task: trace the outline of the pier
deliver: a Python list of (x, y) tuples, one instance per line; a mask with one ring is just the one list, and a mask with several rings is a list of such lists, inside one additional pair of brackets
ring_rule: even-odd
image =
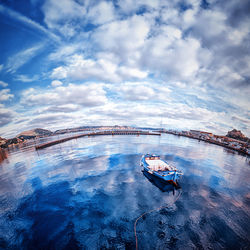
[(71, 140), (76, 139), (83, 137), (107, 135), (138, 135), (136, 136), (143, 135), (154, 135), (161, 136), (161, 133), (155, 133), (146, 131), (136, 130), (121, 131), (117, 130), (119, 131), (104, 131), (92, 132), (84, 134), (77, 135), (65, 138), (64, 138), (49, 142), (38, 145), (35, 147), (36, 149), (37, 150), (45, 148), (61, 143)]

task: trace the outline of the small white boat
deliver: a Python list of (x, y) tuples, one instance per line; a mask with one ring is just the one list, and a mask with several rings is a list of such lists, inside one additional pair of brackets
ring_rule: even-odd
[(166, 161), (160, 159), (160, 156), (156, 155), (146, 154), (147, 155), (143, 155), (141, 159), (141, 165), (144, 169), (144, 171), (161, 179), (167, 182), (170, 182), (174, 184), (175, 185), (177, 185), (177, 181), (183, 174), (182, 172), (174, 167), (169, 165)]

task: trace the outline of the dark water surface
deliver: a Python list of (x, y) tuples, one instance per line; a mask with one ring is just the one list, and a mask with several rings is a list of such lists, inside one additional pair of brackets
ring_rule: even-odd
[[(38, 151), (31, 148), (18, 150), (9, 153), (8, 158), (0, 163), (0, 248), (5, 249), (135, 249), (134, 222), (143, 213), (152, 209), (156, 210), (142, 217), (137, 224), (138, 248), (144, 249), (250, 249), (250, 170), (249, 159), (218, 146), (186, 138), (169, 135), (159, 136), (106, 136), (83, 138), (66, 142)], [(150, 181), (141, 171), (139, 163), (143, 153), (156, 153), (185, 173), (180, 182), (181, 188), (176, 190), (171, 186), (158, 185), (154, 180)], [(162, 206), (166, 208), (157, 209)]]

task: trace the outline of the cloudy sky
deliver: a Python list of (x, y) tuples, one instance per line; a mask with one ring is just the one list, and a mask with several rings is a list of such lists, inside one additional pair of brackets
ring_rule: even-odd
[(212, 0), (173, 0), (169, 1), (147, 0), (116, 0), (112, 1), (70, 0), (0, 0), (0, 136), (9, 138), (24, 130), (39, 127), (54, 130), (61, 128), (89, 125), (128, 125), (172, 128), (181, 129), (199, 129), (224, 134), (233, 127), (242, 130), (246, 135), (250, 136), (250, 14), (250, 2), (246, 0), (237, 1), (233, 0), (222, 1)]

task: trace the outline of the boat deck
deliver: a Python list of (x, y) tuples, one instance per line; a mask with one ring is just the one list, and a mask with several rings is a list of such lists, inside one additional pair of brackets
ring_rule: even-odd
[(172, 169), (168, 164), (161, 160), (157, 160), (159, 159), (155, 160), (145, 160), (148, 165), (148, 168), (154, 171), (163, 171), (161, 172), (167, 171), (171, 171)]

